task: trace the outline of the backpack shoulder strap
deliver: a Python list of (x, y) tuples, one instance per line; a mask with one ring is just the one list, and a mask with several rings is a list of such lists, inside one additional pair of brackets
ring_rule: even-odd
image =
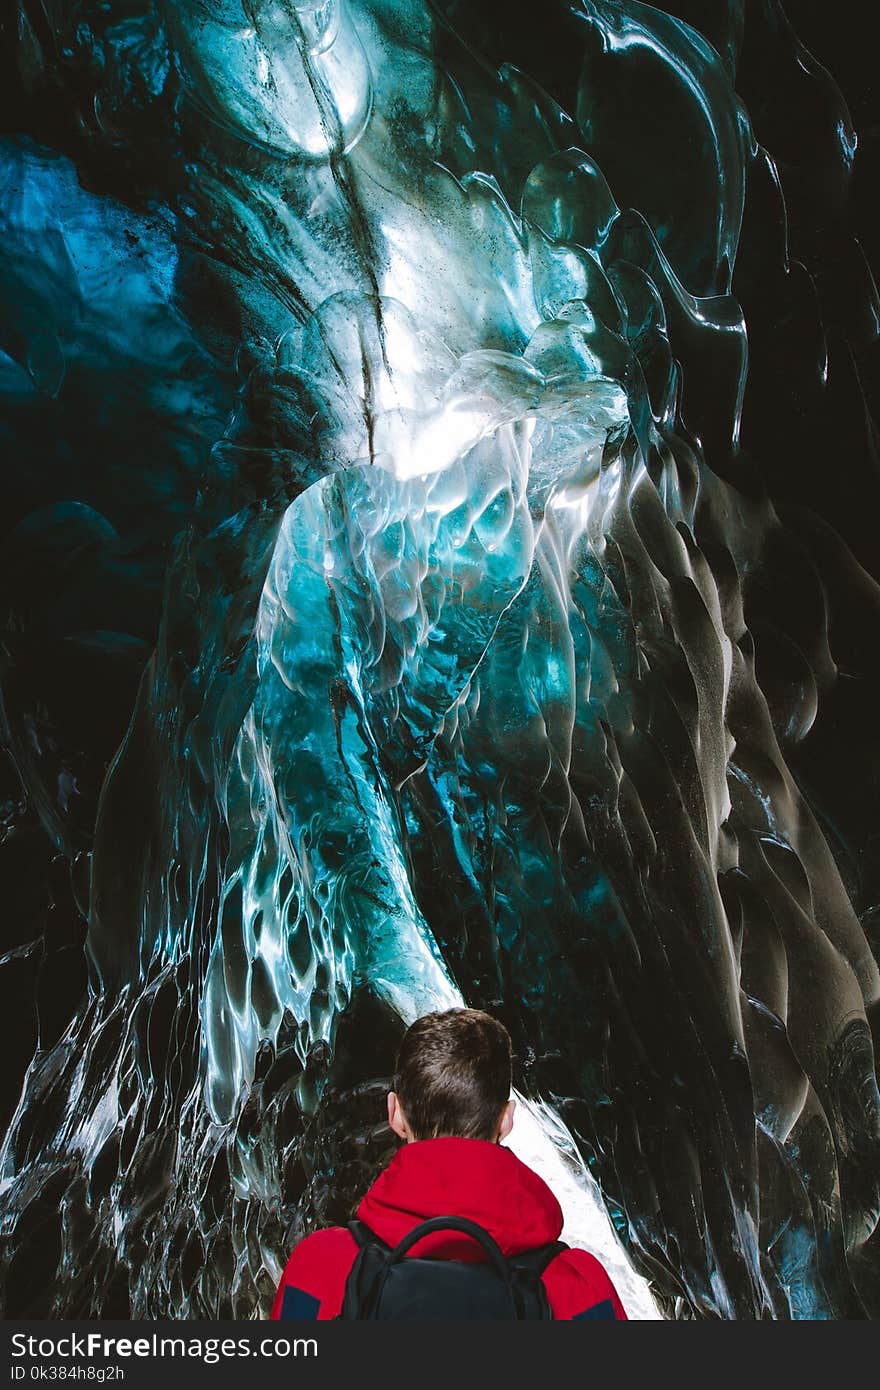
[(362, 1319), (374, 1316), (375, 1307), (392, 1251), (366, 1224), (358, 1220), (351, 1220), (346, 1226), (359, 1247), (347, 1275), (339, 1318), (343, 1320)]
[(555, 1258), (562, 1253), (570, 1249), (567, 1243), (560, 1241), (555, 1241), (540, 1247), (518, 1253), (508, 1257), (511, 1264), (518, 1268), (526, 1269), (541, 1276)]
[(388, 1251), (392, 1248), (378, 1236), (370, 1227), (360, 1220), (354, 1219), (347, 1223), (347, 1228), (357, 1243), (360, 1250), (369, 1246), (377, 1246), (383, 1250)]

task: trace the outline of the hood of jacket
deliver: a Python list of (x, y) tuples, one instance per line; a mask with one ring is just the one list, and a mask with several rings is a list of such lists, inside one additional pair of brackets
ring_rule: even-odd
[[(561, 1207), (546, 1183), (508, 1148), (483, 1140), (446, 1137), (405, 1143), (363, 1198), (356, 1215), (382, 1240), (393, 1247), (419, 1223), (436, 1216), (465, 1217), (480, 1224), (492, 1236), (507, 1256), (555, 1241), (564, 1225)], [(470, 1236), (455, 1232), (438, 1232), (422, 1238), (410, 1251), (417, 1256), (473, 1260), (485, 1258), (483, 1251)]]

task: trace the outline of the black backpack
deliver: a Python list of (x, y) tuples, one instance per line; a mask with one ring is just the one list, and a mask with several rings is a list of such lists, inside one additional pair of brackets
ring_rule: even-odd
[[(420, 1223), (394, 1248), (381, 1241), (362, 1221), (351, 1221), (348, 1227), (360, 1247), (347, 1280), (340, 1318), (345, 1320), (412, 1319), (552, 1320), (552, 1310), (540, 1275), (555, 1256), (569, 1247), (559, 1241), (507, 1258), (491, 1235), (481, 1226), (466, 1218), (440, 1216)], [(428, 1233), (446, 1229), (461, 1231), (477, 1240), (489, 1256), (486, 1262), (416, 1257), (404, 1258), (413, 1245)]]

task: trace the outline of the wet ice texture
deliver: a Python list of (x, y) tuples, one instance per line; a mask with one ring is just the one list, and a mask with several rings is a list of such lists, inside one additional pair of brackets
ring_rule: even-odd
[(7, 1315), (198, 1317), (264, 1315), (286, 1250), (304, 1228), (344, 1217), (392, 1142), (380, 1123), (383, 1080), (405, 1020), (460, 997), (498, 1012), (515, 1035), (519, 1086), (554, 1107), (569, 1129), (633, 1260), (671, 1316), (856, 1318), (876, 1312), (880, 1113), (870, 1023), (877, 1013), (877, 587), (870, 573), (878, 491), (870, 407), (876, 388), (877, 295), (860, 243), (856, 136), (838, 87), (795, 38), (778, 3), (556, 3), (519, 17), (491, 3), (275, 0), (77, 5), (19, 7), (3, 154), (2, 387), (11, 525), (4, 543), (9, 618), (2, 709), (9, 755), (2, 868), (8, 932), (0, 975), (15, 1026), (2, 1187)]

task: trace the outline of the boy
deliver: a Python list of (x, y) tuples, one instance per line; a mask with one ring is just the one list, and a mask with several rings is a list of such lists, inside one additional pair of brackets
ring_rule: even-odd
[[(452, 1216), (478, 1223), (509, 1259), (536, 1251), (546, 1317), (569, 1320), (626, 1320), (626, 1314), (610, 1279), (596, 1258), (581, 1250), (553, 1248), (563, 1225), (561, 1208), (545, 1182), (501, 1144), (512, 1130), (515, 1101), (511, 1098), (511, 1040), (503, 1025), (479, 1010), (455, 1009), (423, 1016), (409, 1028), (400, 1047), (393, 1089), (388, 1096), (388, 1121), (404, 1144), (361, 1201), (358, 1211), (361, 1238), (378, 1237), (383, 1256), (426, 1219)], [(297, 1244), (285, 1268), (271, 1314), (274, 1319), (325, 1320), (339, 1317), (361, 1244), (349, 1228), (335, 1227), (313, 1233)], [(421, 1237), (405, 1255), (435, 1261), (459, 1261), (468, 1267), (489, 1257), (474, 1235), (446, 1228)], [(444, 1316), (438, 1311), (406, 1316)]]

